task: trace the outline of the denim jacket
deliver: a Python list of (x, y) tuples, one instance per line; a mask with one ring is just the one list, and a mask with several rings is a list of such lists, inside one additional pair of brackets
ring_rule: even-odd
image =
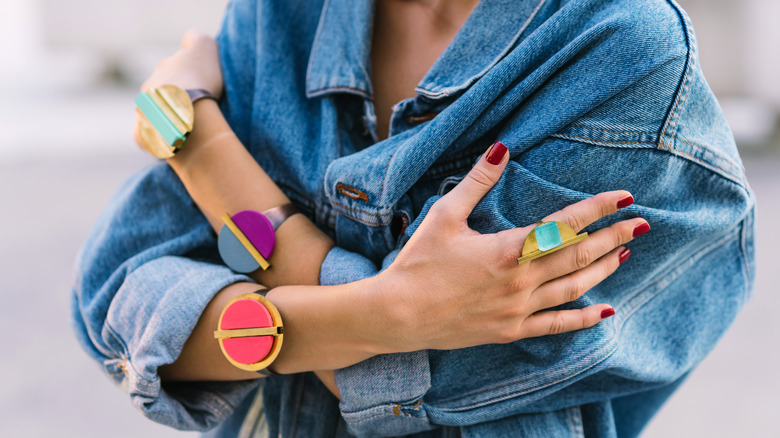
[(628, 245), (634, 254), (618, 271), (566, 308), (606, 301), (618, 314), (592, 328), (570, 333), (452, 351), (428, 351), (378, 356), (335, 373), (342, 398), (340, 403), (309, 373), (245, 382), (161, 383), (156, 368), (175, 360), (204, 307), (220, 288), (247, 279), (223, 266), (216, 255), (215, 235), (172, 171), (164, 163), (140, 171), (117, 193), (90, 235), (79, 258), (73, 305), (77, 335), (87, 350), (148, 418), (181, 429), (205, 430), (220, 425), (213, 436), (236, 436), (260, 385), (270, 436), (496, 436), (635, 436), (699, 361), (711, 350), (750, 294), (754, 275), (754, 199), (728, 127), (699, 67), (695, 36), (686, 15), (675, 2), (664, 0), (483, 0), (416, 89), (417, 96), (394, 106), (388, 139), (377, 143), (369, 61), (373, 3), (341, 0), (234, 0), (230, 4), (218, 39), (226, 88), (222, 108), (231, 126), (253, 156), (301, 210), (338, 243), (322, 264), (321, 284), (340, 284), (371, 276), (388, 266), (425, 216), (430, 204), (460, 181), (486, 146), (499, 139), (509, 147), (511, 158), (504, 176), (469, 216), (470, 227), (485, 233), (528, 225), (558, 209), (602, 191), (624, 189), (633, 193), (637, 203), (590, 226), (590, 231), (635, 215), (647, 219), (653, 231)]

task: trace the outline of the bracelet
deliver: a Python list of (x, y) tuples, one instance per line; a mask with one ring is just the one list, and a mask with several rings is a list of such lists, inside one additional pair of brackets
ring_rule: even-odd
[(151, 89), (146, 92), (139, 92), (135, 100), (136, 108), (138, 115), (138, 133), (141, 146), (155, 157), (165, 159), (173, 157), (183, 146), (193, 129), (194, 121), (194, 103), (203, 98), (217, 100), (211, 93), (202, 89), (192, 89), (184, 90), (174, 85), (163, 85)]
[(186, 91), (190, 99), (193, 104), (199, 100), (204, 99), (208, 99), (212, 100), (217, 101), (216, 97), (214, 96), (208, 91), (204, 89), (187, 89)]
[(274, 251), (276, 243), (275, 231), (287, 218), (300, 212), (293, 204), (289, 203), (272, 208), (261, 213), (251, 210), (243, 210), (231, 216), (227, 213), (222, 216), (224, 224), (220, 231), (218, 239), (218, 249), (221, 257), (227, 266), (238, 273), (250, 273), (260, 268), (267, 270), (270, 266), (269, 259)]
[(266, 368), (271, 365), (278, 355), (283, 342), (284, 329), (279, 311), (265, 296), (269, 289), (262, 289), (252, 293), (241, 295), (231, 300), (222, 311), (214, 334), (226, 359), (233, 365), (240, 369), (248, 371), (254, 371), (264, 375), (275, 374)]

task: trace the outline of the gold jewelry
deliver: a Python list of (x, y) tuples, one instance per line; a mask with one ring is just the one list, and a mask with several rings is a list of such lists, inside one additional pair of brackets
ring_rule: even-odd
[(165, 159), (173, 157), (175, 153), (179, 151), (192, 131), (194, 122), (194, 102), (204, 98), (216, 100), (209, 92), (200, 89), (190, 90), (185, 90), (174, 85), (163, 85), (144, 92), (140, 92), (135, 99), (136, 110), (139, 115), (139, 124), (138, 131), (142, 147), (156, 157)]
[(265, 369), (271, 365), (278, 355), (282, 345), (284, 330), (280, 314), (277, 309), (265, 296), (267, 289), (263, 289), (252, 293), (246, 294), (236, 297), (226, 305), (220, 316), (217, 328), (214, 333), (214, 338), (218, 340), (221, 350), (229, 362), (242, 370), (259, 372), (266, 375), (270, 373)]
[(543, 256), (559, 250), (584, 240), (588, 237), (588, 233), (582, 233), (578, 235), (569, 225), (559, 221), (546, 222), (538, 221), (537, 225), (525, 239), (520, 258), (517, 259), (518, 265)]

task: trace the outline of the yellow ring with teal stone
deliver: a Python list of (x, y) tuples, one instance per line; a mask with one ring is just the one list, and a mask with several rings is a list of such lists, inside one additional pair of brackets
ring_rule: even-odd
[(582, 233), (578, 235), (570, 226), (562, 222), (555, 221), (545, 222), (539, 221), (537, 225), (525, 239), (520, 258), (517, 259), (518, 264), (533, 260), (584, 240), (588, 237), (588, 233)]

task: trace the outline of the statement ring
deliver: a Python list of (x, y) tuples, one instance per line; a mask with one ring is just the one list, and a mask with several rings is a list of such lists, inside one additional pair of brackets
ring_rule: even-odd
[(517, 259), (518, 264), (533, 260), (584, 240), (588, 237), (588, 233), (584, 232), (578, 235), (570, 226), (562, 222), (555, 221), (547, 222), (538, 221), (536, 226), (526, 238), (524, 242), (520, 258)]

